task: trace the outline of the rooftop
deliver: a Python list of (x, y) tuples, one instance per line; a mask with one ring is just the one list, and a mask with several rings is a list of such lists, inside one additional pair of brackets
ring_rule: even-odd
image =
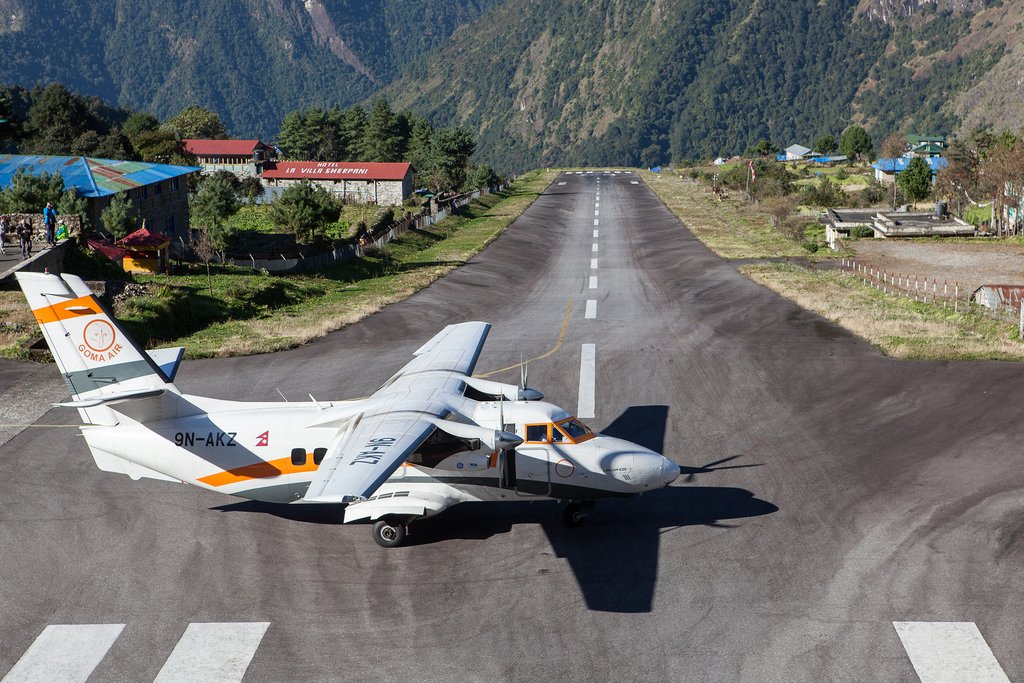
[(256, 149), (268, 147), (258, 139), (248, 140), (226, 140), (204, 139), (183, 139), (185, 150), (197, 156), (251, 156)]
[(75, 188), (80, 196), (92, 198), (108, 196), (123, 191), (186, 175), (201, 170), (197, 167), (70, 156), (0, 155), (0, 189), (12, 185), (14, 175), (21, 170), (26, 170), (30, 175), (61, 174), (66, 189)]
[[(907, 157), (900, 157), (896, 158), (882, 158), (873, 163), (871, 167), (884, 172), (893, 172), (900, 173), (906, 169), (912, 159)], [(923, 158), (934, 173), (948, 166), (948, 160), (942, 157)]]
[(144, 248), (148, 247), (155, 248), (161, 247), (170, 242), (170, 238), (163, 234), (155, 231), (151, 231), (145, 226), (128, 235), (117, 242), (117, 246), (128, 248)]

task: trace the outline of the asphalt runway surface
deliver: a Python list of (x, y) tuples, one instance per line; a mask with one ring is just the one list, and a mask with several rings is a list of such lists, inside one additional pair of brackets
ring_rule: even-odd
[[(694, 239), (635, 174), (563, 174), (506, 233), (467, 265), (409, 299), (301, 349), (271, 355), (185, 363), (176, 382), (184, 392), (234, 399), (340, 399), (370, 394), (444, 324), (479, 319), (495, 324), (476, 370), (485, 373), (544, 355), (530, 364), (530, 383), (573, 412), (579, 403), (582, 345), (596, 345), (595, 428), (660, 450), (683, 466), (684, 475), (670, 488), (628, 500), (601, 502), (582, 529), (564, 529), (556, 502), (462, 505), (413, 527), (410, 546), (386, 551), (372, 543), (368, 526), (341, 526), (332, 511), (251, 503), (186, 486), (108, 474), (97, 470), (66, 409), (53, 409), (24, 431), (0, 448), (0, 675), (10, 671), (31, 648), (42, 654), (60, 633), (52, 625), (122, 624), (88, 633), (98, 662), (90, 681), (174, 680), (164, 662), (221, 657), (234, 647), (247, 681), (450, 680), (912, 681), (943, 653), (943, 634), (919, 637), (913, 665), (894, 622), (971, 622), (1008, 678), (1024, 681), (1022, 395), (1024, 367), (1010, 363), (895, 362), (845, 331), (748, 280)], [(203, 639), (198, 624), (243, 624), (248, 631)], [(0, 362), (0, 378), (15, 383), (31, 371)], [(964, 672), (985, 664), (967, 653)], [(493, 377), (514, 383), (517, 368)]]

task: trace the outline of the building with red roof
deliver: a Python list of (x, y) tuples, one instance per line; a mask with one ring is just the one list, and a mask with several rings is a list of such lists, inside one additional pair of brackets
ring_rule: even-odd
[(260, 175), (266, 162), (274, 160), (277, 154), (277, 149), (256, 139), (239, 140), (184, 139), (183, 143), (186, 151), (196, 156), (205, 175), (219, 171), (228, 171), (240, 177)]
[(156, 231), (151, 231), (145, 225), (118, 241), (114, 244), (126, 251), (122, 259), (122, 268), (127, 272), (159, 273), (165, 271), (169, 261), (169, 247), (171, 240), (168, 236)]
[(349, 162), (304, 162), (282, 161), (266, 164), (261, 176), (266, 185), (273, 187), (286, 187), (305, 180), (317, 185), (350, 202), (369, 203), (381, 205), (399, 205), (411, 195), (413, 189), (411, 164), (405, 163)]

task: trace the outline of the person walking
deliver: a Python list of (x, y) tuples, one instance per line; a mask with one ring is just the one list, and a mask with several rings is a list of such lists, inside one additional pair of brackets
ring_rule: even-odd
[(7, 234), (10, 230), (10, 225), (8, 216), (4, 215), (0, 215), (0, 255), (6, 255), (6, 248), (5, 243)]
[(52, 202), (47, 202), (43, 212), (46, 240), (48, 247), (55, 247), (56, 243), (55, 239), (56, 221), (57, 215)]
[(19, 227), (17, 233), (20, 239), (22, 258), (28, 258), (31, 256), (32, 246), (32, 225), (29, 219), (25, 218)]

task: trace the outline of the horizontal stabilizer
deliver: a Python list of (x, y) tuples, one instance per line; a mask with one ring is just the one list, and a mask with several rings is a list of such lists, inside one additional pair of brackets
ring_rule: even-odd
[(172, 347), (174, 348), (154, 349), (145, 351), (149, 356), (159, 367), (167, 377), (169, 381), (173, 381), (185, 351), (184, 347)]
[(83, 408), (89, 408), (104, 405), (111, 405), (136, 400), (152, 398), (161, 396), (165, 393), (165, 389), (146, 389), (148, 390), (126, 392), (95, 397), (82, 400), (58, 403), (52, 404), (56, 407)]

